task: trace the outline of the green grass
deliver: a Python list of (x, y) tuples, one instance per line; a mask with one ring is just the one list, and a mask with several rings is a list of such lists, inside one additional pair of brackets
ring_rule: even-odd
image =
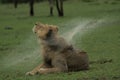
[[(75, 0), (76, 1), (66, 1), (64, 4), (65, 17), (61, 18), (57, 17), (57, 13), (55, 8), (54, 17), (48, 17), (49, 13), (49, 10), (48, 3), (44, 2), (45, 3), (36, 3), (35, 6), (35, 15), (34, 17), (30, 17), (28, 13), (29, 9), (29, 5), (27, 4), (20, 4), (17, 9), (14, 9), (13, 5), (12, 4), (4, 5), (0, 4), (0, 80), (119, 80), (120, 78), (120, 68), (119, 70), (120, 63), (120, 59), (119, 61), (120, 55), (120, 23), (120, 2), (116, 0), (116, 4), (112, 4), (113, 0), (112, 0), (108, 3), (105, 2), (105, 0), (98, 2), (91, 2), (87, 3), (79, 2)], [(73, 41), (75, 46), (84, 50), (87, 51), (90, 59), (90, 61), (99, 61), (96, 63), (90, 64), (90, 70), (86, 71), (73, 72), (67, 73), (51, 74), (43, 75), (29, 76), (25, 76), (26, 72), (31, 70), (41, 62), (41, 59), (39, 55), (39, 46), (37, 42), (37, 40), (34, 34), (32, 34), (32, 28), (35, 22), (41, 21), (41, 22), (45, 23), (58, 25), (60, 29), (59, 29), (61, 34), (63, 34), (69, 31), (73, 28), (77, 26), (78, 24), (80, 25), (83, 23), (79, 23), (85, 21), (89, 19), (96, 20), (103, 19), (107, 19), (102, 23), (96, 27), (81, 31), (78, 32), (74, 37)], [(104, 64), (98, 62), (101, 61), (112, 59), (112, 62), (102, 63)], [(81, 32), (84, 32), (82, 36), (81, 37)], [(5, 29), (9, 27), (13, 29)], [(94, 26), (92, 25), (87, 25), (90, 26)]]

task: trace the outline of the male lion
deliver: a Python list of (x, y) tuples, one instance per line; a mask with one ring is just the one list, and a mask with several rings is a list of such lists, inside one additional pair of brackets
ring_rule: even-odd
[(86, 52), (78, 50), (74, 48), (66, 42), (64, 38), (60, 37), (58, 33), (58, 27), (54, 26), (55, 25), (50, 25), (38, 23), (36, 23), (33, 29), (33, 31), (37, 36), (40, 39), (42, 48), (41, 50), (42, 50), (43, 63), (41, 64), (31, 71), (26, 73), (26, 75), (34, 75), (38, 73), (39, 74), (55, 73), (60, 72), (79, 71), (82, 70), (87, 70), (89, 68), (88, 55), (87, 56)]

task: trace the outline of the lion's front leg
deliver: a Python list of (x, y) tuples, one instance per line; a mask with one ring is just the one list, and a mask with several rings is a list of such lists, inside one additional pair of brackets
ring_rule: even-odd
[(40, 68), (38, 71), (39, 74), (44, 74), (53, 73), (66, 72), (68, 71), (68, 67), (66, 61), (63, 57), (59, 56), (56, 56), (52, 61), (52, 66), (54, 67), (50, 68)]
[(38, 70), (38, 74), (43, 74), (54, 73), (58, 73), (63, 71), (59, 68), (41, 68)]
[(43, 68), (48, 67), (44, 64), (40, 64), (40, 65), (36, 67), (31, 71), (27, 72), (26, 75), (35, 75), (38, 71), (39, 70), (41, 69), (39, 68)]

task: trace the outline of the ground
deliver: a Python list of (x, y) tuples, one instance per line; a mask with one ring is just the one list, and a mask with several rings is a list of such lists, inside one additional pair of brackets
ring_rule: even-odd
[[(57, 13), (56, 15), (52, 17), (48, 17), (49, 8), (47, 7), (48, 3), (44, 2), (45, 3), (36, 3), (35, 6), (35, 16), (31, 18), (28, 14), (29, 6), (26, 4), (20, 4), (17, 9), (14, 9), (14, 8), (12, 4), (6, 5), (0, 5), (0, 79), (3, 80), (57, 80), (119, 80), (120, 78), (120, 68), (119, 70), (120, 63), (119, 59), (120, 55), (120, 50), (119, 52), (120, 46), (120, 14), (120, 2), (116, 0), (116, 1), (112, 2), (112, 0), (109, 1), (111, 2), (104, 2), (106, 1), (102, 2), (92, 2), (84, 3), (76, 1), (72, 2), (73, 1), (66, 1), (64, 4), (65, 17), (61, 18), (57, 17)], [(74, 72), (67, 73), (51, 74), (45, 75), (29, 76), (25, 76), (25, 73), (33, 68), (38, 65), (41, 61), (41, 59), (39, 53), (39, 46), (37, 42), (37, 40), (31, 29), (32, 29), (33, 25), (36, 21), (40, 21), (44, 23), (53, 24), (60, 26), (60, 34), (64, 36), (66, 38), (76, 46), (88, 52), (89, 58), (90, 56), (90, 61), (96, 61), (90, 65), (90, 70), (86, 71)], [(112, 60), (109, 62), (103, 62), (107, 60)], [(68, 35), (70, 34), (73, 36), (72, 37)]]

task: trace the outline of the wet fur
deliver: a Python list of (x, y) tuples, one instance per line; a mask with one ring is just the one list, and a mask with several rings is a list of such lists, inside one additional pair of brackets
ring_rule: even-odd
[(85, 70), (89, 69), (89, 65), (88, 56), (86, 52), (80, 50), (75, 48), (71, 45), (67, 43), (63, 37), (59, 36), (58, 31), (58, 27), (57, 27), (53, 25), (49, 25), (38, 23), (37, 22), (33, 29), (33, 32), (37, 35), (41, 42), (42, 49), (41, 49), (42, 51), (43, 63), (38, 66), (31, 71), (26, 73), (26, 75), (34, 75), (38, 73), (39, 74), (55, 73), (62, 72), (76, 71)]

